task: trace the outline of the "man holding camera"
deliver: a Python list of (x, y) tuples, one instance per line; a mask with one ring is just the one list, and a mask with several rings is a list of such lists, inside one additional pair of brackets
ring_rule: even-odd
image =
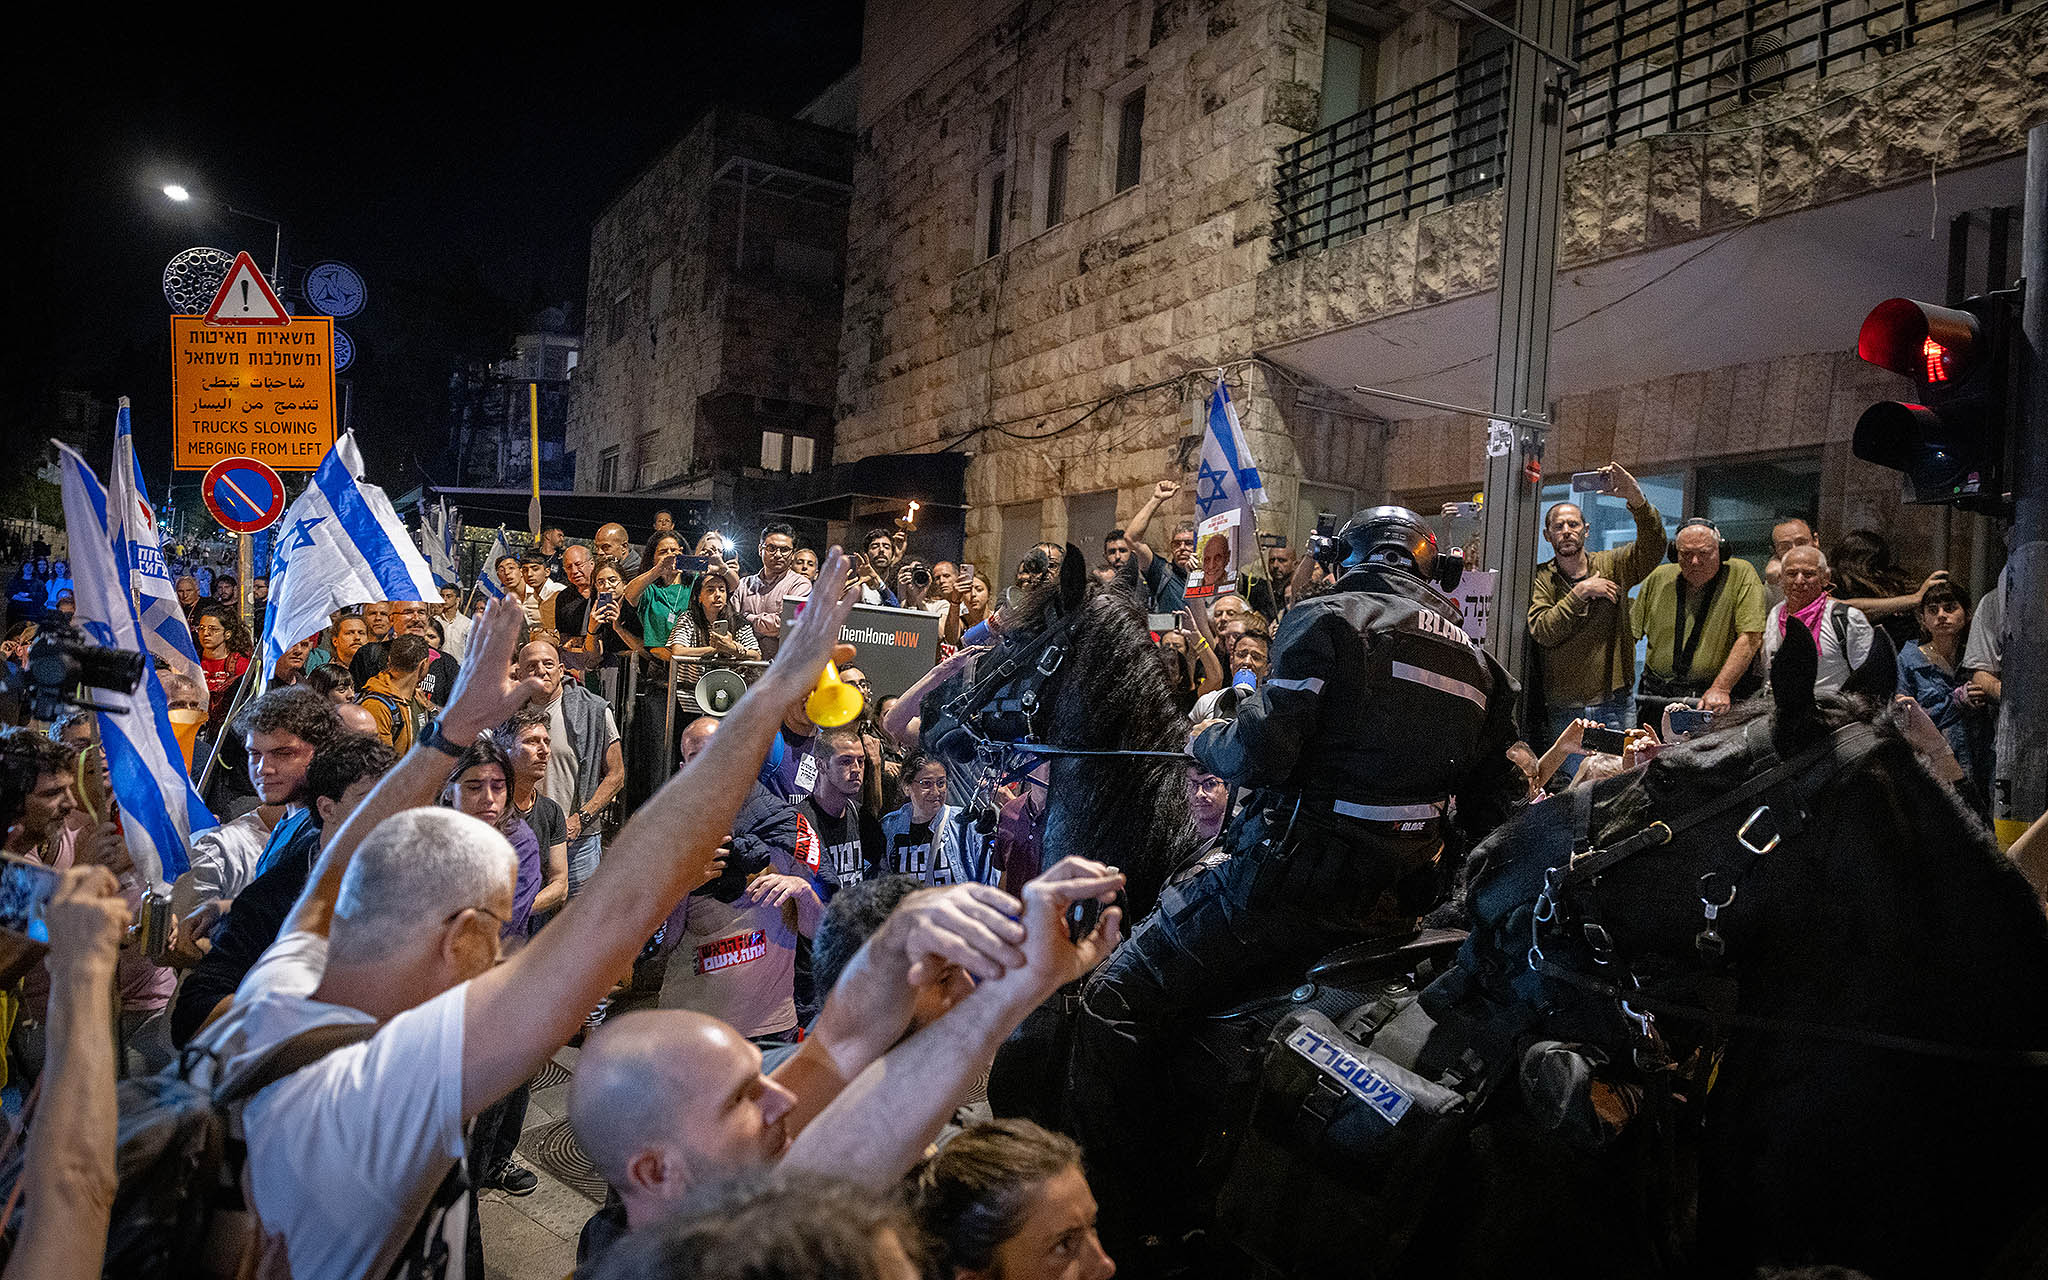
[(1607, 491), (1624, 500), (1636, 527), (1636, 538), (1612, 550), (1587, 551), (1588, 521), (1579, 505), (1558, 502), (1545, 514), (1544, 535), (1556, 554), (1535, 571), (1527, 624), (1541, 661), (1542, 738), (1553, 739), (1575, 720), (1584, 716), (1617, 731), (1633, 727), (1634, 639), (1629, 616), (1629, 592), (1662, 562), (1666, 546), (1661, 514), (1644, 496), (1634, 477), (1616, 462), (1596, 469), (1604, 488), (1591, 490), (1592, 497)]
[(1343, 528), (1340, 549), (1319, 539), (1318, 559), (1344, 558), (1336, 590), (1291, 608), (1281, 626), (1267, 680), (1239, 704), (1235, 720), (1198, 725), (1188, 751), (1203, 770), (1249, 791), (1243, 811), (1225, 835), (1226, 862), (1168, 890), (1124, 946), (1087, 982), (1076, 1032), (1070, 1129), (1101, 1168), (1106, 1238), (1127, 1251), (1171, 1220), (1178, 1189), (1158, 1166), (1151, 1118), (1168, 1114), (1158, 1103), (1159, 1055), (1176, 1023), (1246, 996), (1342, 943), (1405, 930), (1442, 895), (1447, 814), (1455, 794), (1460, 825), (1473, 832), (1488, 829), (1525, 790), (1505, 751), (1516, 738), (1511, 678), (1457, 626), (1447, 596), (1463, 561), (1440, 556), (1423, 518), (1398, 506), (1361, 511)]

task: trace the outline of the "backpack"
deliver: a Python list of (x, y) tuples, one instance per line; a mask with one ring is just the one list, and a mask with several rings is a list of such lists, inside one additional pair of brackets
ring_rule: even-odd
[[(214, 1275), (210, 1236), (237, 1229), (231, 1218), (243, 1217), (242, 1229), (253, 1225), (240, 1189), (245, 1152), (238, 1126), (240, 1106), (265, 1087), (345, 1046), (369, 1039), (379, 1024), (352, 1022), (316, 1026), (278, 1043), (237, 1080), (212, 1090), (191, 1082), (186, 1065), (153, 1076), (125, 1079), (118, 1084), (117, 1183), (102, 1271), (107, 1280)], [(27, 1143), (20, 1142), (0, 1161), (0, 1195), (10, 1207), (0, 1237), (0, 1259), (10, 1255), (26, 1214), (19, 1202)], [(225, 1253), (254, 1246), (253, 1231), (243, 1229), (238, 1238), (227, 1235)], [(231, 1273), (240, 1258), (228, 1255), (222, 1259)]]
[(358, 703), (374, 701), (388, 711), (391, 726), (388, 743), (396, 749), (399, 741), (401, 724), (409, 724), (411, 712), (409, 708), (387, 695), (366, 690), (359, 696)]

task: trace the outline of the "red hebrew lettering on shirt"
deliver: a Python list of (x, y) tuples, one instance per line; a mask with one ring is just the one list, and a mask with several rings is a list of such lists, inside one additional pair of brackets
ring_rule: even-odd
[(766, 955), (767, 947), (764, 931), (756, 930), (749, 933), (737, 935), (701, 946), (697, 950), (697, 973), (707, 974), (756, 960)]
[(800, 834), (793, 852), (796, 858), (816, 873), (821, 865), (821, 840), (807, 819), (799, 815)]

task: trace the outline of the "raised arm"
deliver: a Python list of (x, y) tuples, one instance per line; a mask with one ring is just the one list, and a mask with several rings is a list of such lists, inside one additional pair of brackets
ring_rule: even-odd
[(116, 1192), (117, 1099), (113, 1019), (114, 973), (129, 912), (114, 876), (103, 867), (77, 867), (65, 871), (46, 912), (52, 941), (47, 959), (51, 980), (46, 1029), (48, 1047), (38, 1110), (28, 1135), (22, 1177), (24, 1224), (4, 1274), (10, 1280), (89, 1280), (100, 1275), (111, 1210)]
[(977, 647), (962, 649), (939, 663), (905, 691), (883, 721), (883, 729), (906, 751), (915, 748), (921, 733), (920, 707), (926, 695), (943, 684), (986, 649)]
[[(557, 920), (511, 959), (474, 980), (465, 1000), (464, 1111), (472, 1116), (528, 1079), (555, 1049), (565, 1043), (678, 901), (700, 882), (756, 776), (787, 707), (813, 687), (835, 645), (850, 603), (845, 596), (846, 563), (836, 548), (825, 559), (815, 600), (785, 632), (777, 657), (749, 697), (740, 700), (702, 754), (646, 802), (612, 841), (600, 870)], [(846, 647), (839, 660), (851, 661), (852, 651)]]
[[(278, 936), (301, 930), (325, 936), (330, 929), (335, 898), (355, 848), (383, 819), (404, 810), (433, 804), (445, 783), (454, 755), (423, 743), (414, 745), (323, 846), (321, 856)], [(544, 690), (538, 677), (515, 682), (508, 673), (525, 619), (519, 605), (508, 598), (496, 601), (486, 610), (472, 635), (473, 661), (463, 664), (448, 704), (439, 719), (442, 740), (458, 753)]]
[(1148, 568), (1157, 555), (1143, 537), (1160, 505), (1174, 497), (1179, 489), (1178, 483), (1170, 480), (1162, 480), (1155, 485), (1151, 494), (1125, 527), (1125, 535), (1138, 558), (1140, 570)]
[(1021, 1021), (1063, 985), (1088, 972), (1120, 938), (1120, 910), (1110, 906), (1101, 913), (1095, 931), (1077, 945), (1070, 941), (1065, 916), (1067, 907), (1086, 898), (1110, 902), (1124, 879), (1115, 869), (1068, 857), (1024, 887), (1022, 960), (982, 979), (962, 1002), (864, 1070), (793, 1141), (784, 1165), (851, 1179), (881, 1194), (894, 1188), (985, 1071), (998, 1048)]
[(1946, 584), (1950, 578), (1947, 570), (1936, 570), (1928, 575), (1914, 592), (1887, 597), (1855, 598), (1842, 598), (1841, 603), (1859, 610), (1870, 618), (1874, 618), (1913, 611), (1918, 608), (1928, 590), (1937, 585)]

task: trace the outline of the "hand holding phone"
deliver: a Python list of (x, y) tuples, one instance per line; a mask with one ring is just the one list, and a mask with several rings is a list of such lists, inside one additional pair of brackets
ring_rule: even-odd
[(0, 855), (0, 927), (21, 935), (37, 943), (48, 944), (50, 940), (48, 921), (49, 906), (62, 877), (58, 871), (12, 855)]
[(1668, 712), (1670, 731), (1674, 737), (1681, 737), (1704, 731), (1711, 727), (1714, 712), (1698, 708), (1671, 706)]
[(1586, 754), (1622, 755), (1626, 742), (1626, 735), (1621, 731), (1600, 726), (1583, 729), (1580, 742)]

